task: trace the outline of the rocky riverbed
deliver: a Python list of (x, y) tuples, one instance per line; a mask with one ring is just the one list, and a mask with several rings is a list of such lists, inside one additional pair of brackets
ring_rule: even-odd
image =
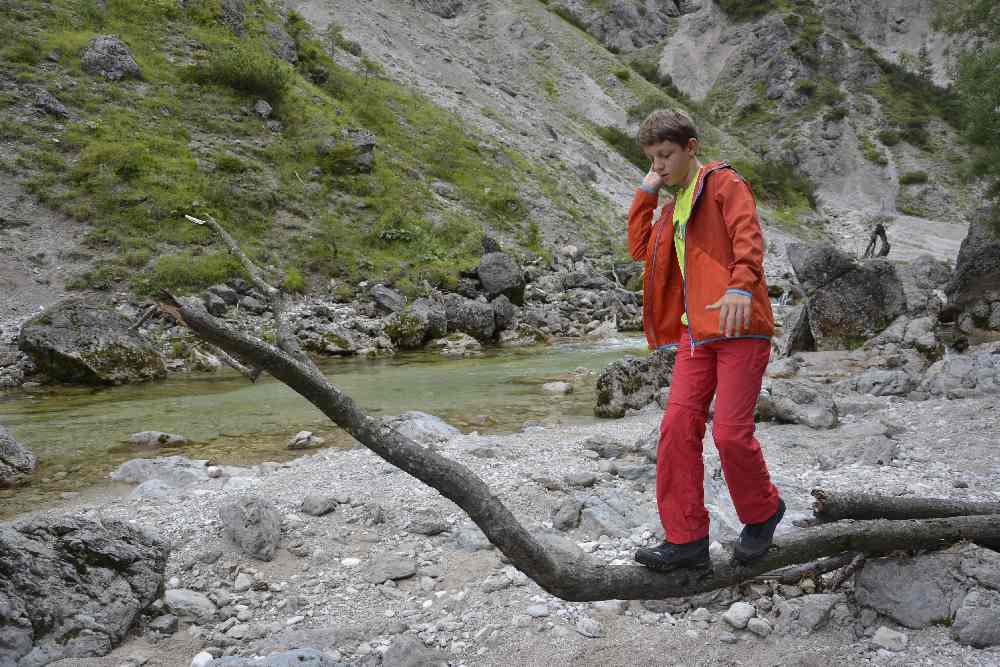
[[(124, 643), (105, 658), (66, 659), (53, 664), (87, 666), (207, 664), (208, 656), (252, 656), (308, 648), (324, 653), (329, 664), (369, 665), (654, 664), (674, 655), (674, 664), (772, 664), (993, 665), (1000, 662), (1000, 647), (972, 648), (953, 639), (963, 607), (997, 594), (1000, 560), (994, 552), (967, 545), (943, 556), (902, 557), (867, 564), (892, 570), (896, 595), (862, 574), (835, 592), (820, 593), (813, 579), (796, 586), (759, 582), (688, 599), (568, 603), (555, 599), (510, 566), (457, 507), (427, 487), (361, 448), (352, 450), (323, 450), (288, 463), (209, 469), (202, 463), (173, 463), (200, 472), (189, 477), (148, 471), (134, 479), (165, 477), (174, 483), (143, 493), (68, 506), (62, 509), (105, 524), (119, 520), (156, 535), (170, 550), (164, 574), (165, 593), (144, 613)], [(841, 393), (842, 416), (836, 429), (818, 430), (799, 424), (760, 424), (759, 433), (773, 476), (791, 510), (779, 532), (795, 531), (794, 521), (810, 515), (810, 489), (863, 490), (890, 494), (996, 500), (1000, 471), (992, 449), (1000, 431), (994, 399), (931, 400), (871, 399)], [(440, 452), (469, 466), (531, 530), (558, 531), (607, 561), (629, 566), (634, 548), (659, 540), (649, 446), (660, 412), (651, 407), (624, 419), (591, 426), (548, 428), (533, 426), (508, 436), (459, 435), (438, 446)], [(706, 445), (706, 501), (712, 513), (715, 557), (739, 527), (720, 477), (714, 448)], [(258, 532), (258, 543), (226, 528), (234, 501), (256, 503), (274, 525)], [(867, 461), (863, 450), (878, 436), (895, 442), (894, 454), (882, 462)], [(820, 352), (806, 367), (837, 367)], [(956, 605), (929, 623), (944, 598)], [(236, 543), (266, 545), (252, 557)]]

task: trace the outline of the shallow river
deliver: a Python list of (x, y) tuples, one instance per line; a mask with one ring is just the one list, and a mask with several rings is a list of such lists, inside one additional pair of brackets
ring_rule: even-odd
[[(63, 494), (84, 491), (106, 483), (109, 471), (130, 458), (179, 454), (227, 465), (287, 460), (302, 453), (286, 450), (287, 441), (299, 430), (310, 430), (326, 439), (326, 445), (351, 447), (354, 440), (331, 424), (317, 409), (282, 384), (265, 375), (254, 385), (235, 373), (175, 376), (161, 382), (101, 389), (43, 388), (0, 396), (0, 422), (39, 457), (40, 465), (28, 486), (0, 491), (0, 518), (61, 501)], [(593, 342), (565, 342), (542, 348), (488, 351), (483, 357), (448, 360), (428, 354), (407, 354), (381, 360), (330, 360), (321, 366), (330, 380), (372, 414), (391, 415), (415, 409), (440, 416), (465, 432), (513, 432), (531, 419), (550, 424), (594, 421), (596, 375), (609, 363), (626, 355), (645, 355), (645, 340), (636, 335)], [(186, 446), (142, 451), (126, 441), (131, 432), (154, 430), (183, 435), (192, 442)], [(574, 379), (574, 392), (566, 396), (546, 396), (540, 388), (545, 381)], [(577, 369), (593, 371), (588, 377)]]

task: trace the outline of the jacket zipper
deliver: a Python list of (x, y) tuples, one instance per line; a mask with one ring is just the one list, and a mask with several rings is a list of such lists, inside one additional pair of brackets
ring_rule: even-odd
[(692, 359), (694, 355), (695, 348), (698, 343), (693, 335), (693, 331), (690, 322), (691, 318), (689, 314), (688, 295), (686, 287), (687, 261), (689, 253), (687, 251), (687, 239), (688, 223), (693, 219), (705, 182), (710, 174), (718, 170), (728, 167), (728, 163), (724, 163), (700, 175), (700, 181), (695, 192), (687, 222), (684, 227), (684, 242), (685, 246), (684, 261), (684, 266), (682, 272), (682, 286), (684, 294), (684, 303)]

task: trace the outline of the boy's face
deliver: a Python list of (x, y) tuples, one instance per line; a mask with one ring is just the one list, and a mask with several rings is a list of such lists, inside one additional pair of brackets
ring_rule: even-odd
[(694, 162), (699, 140), (692, 138), (684, 146), (667, 140), (662, 142), (642, 147), (643, 152), (650, 159), (652, 171), (659, 175), (664, 184), (668, 186), (678, 186), (687, 182), (691, 166)]

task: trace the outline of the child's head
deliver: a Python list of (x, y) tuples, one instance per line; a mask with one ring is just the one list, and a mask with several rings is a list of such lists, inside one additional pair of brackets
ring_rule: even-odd
[(657, 110), (650, 114), (641, 125), (637, 138), (639, 144), (646, 155), (651, 161), (651, 169), (658, 174), (666, 185), (679, 185), (687, 182), (691, 166), (694, 162), (699, 143), (697, 130), (691, 118), (685, 112), (669, 110)]

